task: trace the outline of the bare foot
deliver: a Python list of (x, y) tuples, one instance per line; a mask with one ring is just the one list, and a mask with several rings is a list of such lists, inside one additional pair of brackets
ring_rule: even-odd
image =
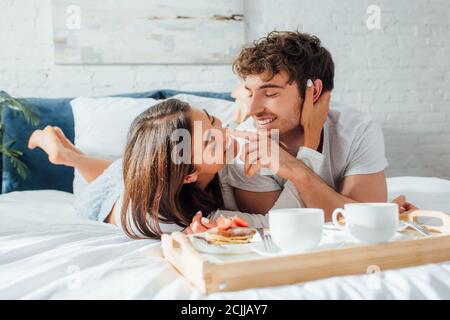
[(83, 152), (77, 148), (76, 147), (65, 135), (61, 129), (59, 127), (53, 126), (53, 128), (56, 134), (65, 148), (69, 149), (79, 154), (83, 154)]
[(28, 147), (31, 149), (38, 147), (45, 151), (48, 155), (49, 161), (54, 164), (60, 164), (67, 165), (69, 158), (71, 150), (67, 149), (63, 144), (57, 135), (55, 131), (52, 126), (48, 126), (43, 130), (38, 130), (34, 131), (29, 140)]

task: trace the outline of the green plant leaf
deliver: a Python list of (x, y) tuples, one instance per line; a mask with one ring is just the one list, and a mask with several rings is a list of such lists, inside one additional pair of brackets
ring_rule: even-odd
[[(3, 145), (1, 149), (0, 150), (4, 155), (8, 157), (11, 162), (11, 163), (16, 170), (19, 175), (22, 179), (26, 179), (26, 170), (29, 168), (18, 158), (24, 154), (20, 151), (15, 149), (12, 149)], [(9, 141), (7, 144), (11, 145), (15, 143), (15, 141)]]
[(39, 124), (39, 118), (37, 110), (33, 105), (26, 101), (22, 99), (16, 99), (10, 96), (4, 92), (0, 92), (0, 107), (2, 108), (7, 107), (17, 112), (21, 113), (24, 117), (26, 121), (35, 126)]
[(3, 108), (9, 108), (22, 115), (26, 121), (36, 127), (39, 123), (39, 118), (37, 110), (33, 105), (22, 99), (16, 99), (10, 96), (5, 92), (0, 92), (0, 152), (10, 159), (11, 163), (16, 170), (19, 175), (22, 179), (26, 179), (26, 175), (27, 167), (19, 158), (24, 154), (20, 151), (12, 148), (12, 147), (16, 141), (14, 140), (9, 141), (2, 145), (3, 137), (3, 122), (1, 116)]
[(26, 172), (28, 168), (27, 167), (20, 159), (13, 157), (9, 157), (10, 160), (13, 166), (16, 170), (20, 177), (24, 180), (26, 179)]
[(7, 106), (8, 107), (22, 114), (24, 117), (26, 121), (35, 126), (39, 124), (39, 118), (35, 109), (33, 106), (26, 103), (20, 102), (17, 100), (13, 99), (13, 100), (8, 101)]

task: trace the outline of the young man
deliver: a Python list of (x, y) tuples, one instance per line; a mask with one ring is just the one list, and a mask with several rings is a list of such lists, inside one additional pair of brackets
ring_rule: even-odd
[[(280, 201), (286, 207), (286, 201), (278, 199), (288, 191), (296, 196), (297, 204), (290, 202), (289, 206), (301, 206), (323, 208), (328, 221), (333, 210), (350, 202), (387, 202), (387, 190), (384, 170), (387, 165), (385, 155), (383, 135), (379, 126), (367, 116), (348, 108), (329, 108), (330, 92), (333, 88), (334, 64), (330, 53), (323, 47), (317, 37), (298, 32), (272, 32), (242, 51), (234, 64), (234, 71), (243, 79), (248, 95), (248, 113), (250, 118), (237, 128), (253, 132), (235, 131), (235, 135), (249, 141), (241, 157), (245, 164), (230, 166), (229, 182), (235, 189), (235, 196), (240, 209), (245, 212), (265, 214)], [(279, 145), (261, 131), (279, 129)], [(260, 168), (271, 168), (276, 174), (261, 174)]]

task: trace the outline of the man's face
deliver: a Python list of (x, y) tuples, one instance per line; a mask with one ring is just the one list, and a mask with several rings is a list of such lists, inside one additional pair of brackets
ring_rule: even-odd
[(267, 72), (257, 75), (250, 75), (245, 78), (245, 87), (248, 93), (249, 116), (253, 118), (256, 128), (269, 130), (274, 129), (279, 129), (281, 134), (285, 133), (300, 126), (301, 107), (303, 103), (299, 93), (297, 84), (294, 80), (290, 85), (288, 82), (289, 78), (287, 73), (283, 71), (275, 75), (272, 79), (268, 80)]

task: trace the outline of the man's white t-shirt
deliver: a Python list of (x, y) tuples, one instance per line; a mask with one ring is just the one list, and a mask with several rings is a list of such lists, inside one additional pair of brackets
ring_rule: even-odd
[[(329, 186), (338, 192), (344, 177), (361, 174), (371, 174), (383, 171), (388, 165), (385, 155), (384, 137), (380, 126), (369, 116), (351, 108), (346, 107), (332, 103), (327, 120), (324, 126), (323, 146), (321, 154), (309, 149), (310, 156), (321, 158), (320, 168), (314, 170)], [(244, 166), (241, 162), (229, 167), (228, 184), (235, 188), (248, 191), (261, 192), (269, 192), (283, 189), (287, 181), (273, 174), (263, 174), (258, 173), (251, 177), (246, 177), (244, 173)], [(243, 130), (256, 131), (251, 118), (239, 126), (236, 130)]]

